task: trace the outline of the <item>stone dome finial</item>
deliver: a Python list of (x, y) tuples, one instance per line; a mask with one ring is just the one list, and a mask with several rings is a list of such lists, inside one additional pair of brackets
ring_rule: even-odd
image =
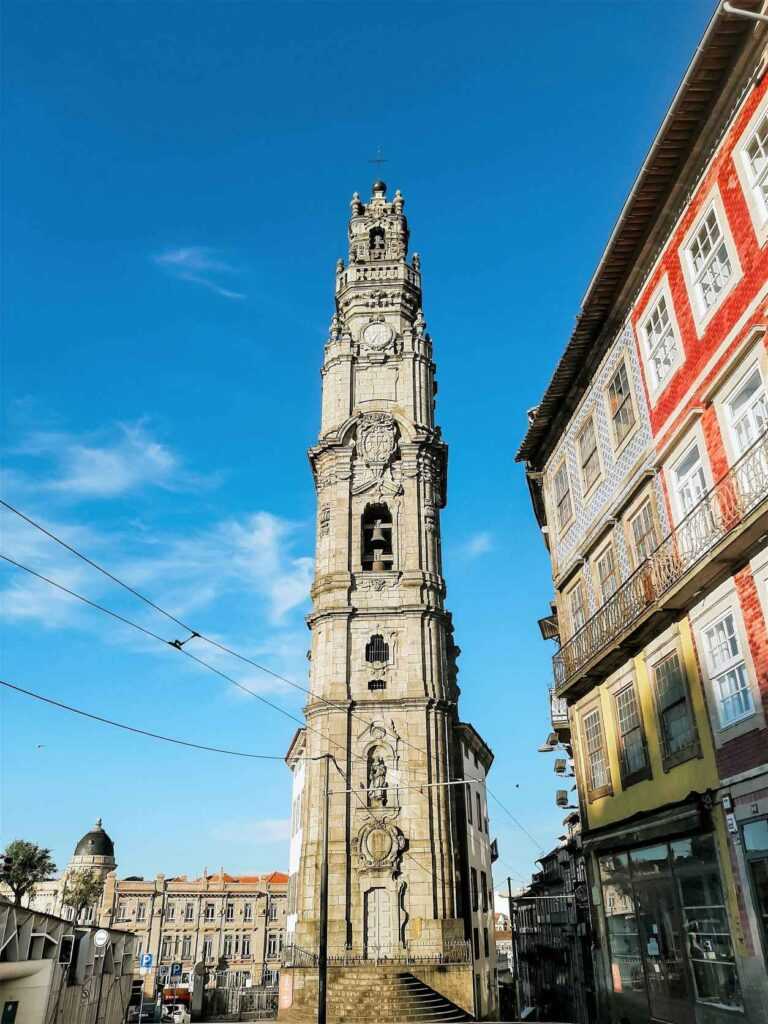
[(386, 195), (387, 186), (385, 182), (379, 179), (373, 183), (372, 190), (374, 197), (385, 197)]

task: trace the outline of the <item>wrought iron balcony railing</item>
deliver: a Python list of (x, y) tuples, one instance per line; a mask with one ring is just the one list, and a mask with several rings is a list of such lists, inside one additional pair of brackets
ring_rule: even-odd
[(562, 697), (557, 696), (555, 690), (550, 688), (551, 723), (554, 729), (568, 727), (569, 723), (567, 701)]
[(615, 640), (699, 564), (705, 562), (708, 553), (749, 518), (768, 497), (768, 434), (764, 434), (666, 536), (651, 554), (582, 627), (553, 657), (555, 695), (562, 692), (580, 674), (583, 667), (610, 650)]

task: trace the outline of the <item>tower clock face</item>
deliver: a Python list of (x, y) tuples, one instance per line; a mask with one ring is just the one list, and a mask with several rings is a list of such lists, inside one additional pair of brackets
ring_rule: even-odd
[(387, 348), (391, 341), (393, 332), (391, 327), (383, 322), (369, 324), (364, 330), (362, 337), (363, 343), (366, 348), (376, 351), (381, 351)]

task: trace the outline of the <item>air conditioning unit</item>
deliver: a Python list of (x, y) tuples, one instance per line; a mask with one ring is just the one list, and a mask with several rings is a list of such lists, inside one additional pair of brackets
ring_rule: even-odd
[(561, 808), (565, 808), (569, 806), (569, 796), (567, 790), (556, 790), (555, 801), (557, 806)]
[(554, 771), (556, 775), (562, 776), (567, 773), (568, 765), (567, 759), (563, 758), (557, 758), (554, 762)]

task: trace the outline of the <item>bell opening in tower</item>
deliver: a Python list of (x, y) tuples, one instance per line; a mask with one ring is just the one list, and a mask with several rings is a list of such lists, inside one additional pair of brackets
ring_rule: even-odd
[(362, 571), (385, 571), (393, 568), (394, 561), (392, 543), (392, 515), (385, 503), (375, 503), (367, 506), (363, 515), (362, 524)]

